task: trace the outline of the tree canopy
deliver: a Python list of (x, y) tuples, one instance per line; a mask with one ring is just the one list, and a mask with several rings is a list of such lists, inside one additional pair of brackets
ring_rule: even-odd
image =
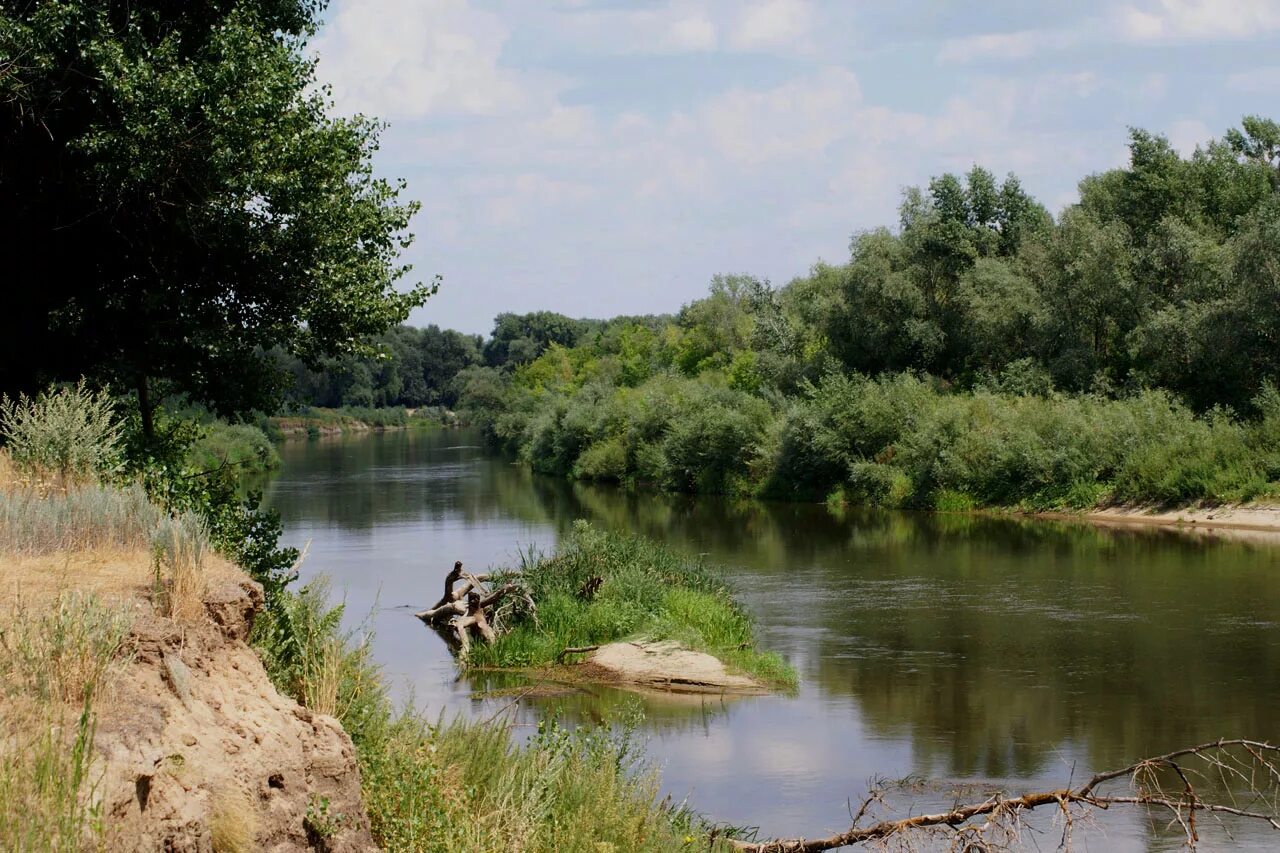
[(398, 292), (394, 284), (407, 270), (396, 258), (412, 237), (405, 231), (416, 205), (399, 200), (404, 185), (377, 177), (371, 164), (381, 126), (371, 118), (334, 118), (303, 49), (320, 13), (317, 0), (206, 0), (179, 4), (145, 0), (21, 0), (0, 7), (0, 222), (10, 283), (0, 333), (0, 388), (21, 389), (83, 374), (137, 391), (145, 415), (157, 394), (183, 393), (227, 415), (272, 404), (283, 386), (266, 352), (276, 346), (315, 364), (323, 356), (365, 350), (371, 337), (405, 319), (432, 289), (419, 285)]

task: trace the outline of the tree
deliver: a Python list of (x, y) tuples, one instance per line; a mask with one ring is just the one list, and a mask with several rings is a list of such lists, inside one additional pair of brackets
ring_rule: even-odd
[(484, 347), (485, 364), (500, 367), (524, 363), (534, 360), (552, 344), (571, 347), (595, 324), (590, 321), (575, 319), (551, 311), (540, 311), (524, 314), (504, 313), (497, 315), (491, 337)]
[(397, 261), (415, 205), (398, 200), (403, 187), (374, 176), (371, 163), (381, 125), (364, 117), (333, 119), (303, 49), (319, 18), (317, 0), (218, 0), (175, 4), (149, 0), (27, 0), (0, 8), (0, 223), (11, 286), (0, 332), (0, 388), (29, 388), (80, 374), (135, 390), (147, 433), (158, 396), (185, 393), (226, 415), (273, 405), (282, 381), (266, 351), (276, 346), (315, 364), (322, 356), (367, 350), (367, 338), (402, 320), (432, 289), (418, 285), (398, 293), (393, 284), (408, 270)]

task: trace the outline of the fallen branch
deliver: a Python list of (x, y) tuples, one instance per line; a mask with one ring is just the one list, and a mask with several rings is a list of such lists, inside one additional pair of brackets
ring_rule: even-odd
[(573, 654), (587, 653), (598, 649), (599, 645), (589, 645), (591, 646), (573, 647), (567, 647), (557, 654), (556, 659), (556, 664), (563, 664), (568, 656), (568, 655)]
[[(873, 801), (880, 800), (880, 792), (873, 792), (845, 832), (821, 839), (779, 839), (761, 842), (730, 841), (742, 853), (815, 853), (888, 838), (930, 828), (944, 828), (966, 833), (956, 838), (965, 849), (988, 849), (995, 846), (987, 834), (1013, 839), (1022, 814), (1046, 805), (1063, 810), (1069, 827), (1072, 807), (1106, 809), (1112, 806), (1134, 806), (1167, 810), (1172, 814), (1171, 824), (1180, 827), (1187, 845), (1193, 848), (1199, 839), (1194, 817), (1198, 813), (1225, 814), (1263, 822), (1280, 832), (1280, 813), (1259, 811), (1204, 800), (1191, 783), (1181, 759), (1195, 758), (1205, 762), (1224, 780), (1233, 780), (1254, 795), (1262, 795), (1256, 773), (1259, 769), (1267, 790), (1258, 800), (1275, 804), (1280, 776), (1280, 747), (1252, 740), (1236, 739), (1212, 742), (1145, 759), (1123, 768), (1097, 773), (1081, 786), (1006, 798), (998, 793), (981, 802), (956, 807), (948, 811), (921, 815), (898, 820), (883, 820), (865, 827), (857, 826)], [(1122, 778), (1128, 779), (1134, 793), (1123, 795), (1099, 794), (1100, 787)], [(1158, 775), (1161, 770), (1174, 773), (1182, 790), (1170, 793), (1161, 787)], [(979, 817), (991, 818), (979, 827), (969, 823)], [(1234, 749), (1248, 754), (1248, 760), (1232, 753)], [(1070, 844), (1069, 832), (1064, 834), (1064, 847)], [(981, 836), (976, 847), (973, 835)]]

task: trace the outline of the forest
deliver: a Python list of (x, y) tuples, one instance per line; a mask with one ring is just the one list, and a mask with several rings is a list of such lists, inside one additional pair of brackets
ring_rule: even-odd
[(1280, 475), (1280, 396), (1273, 385), (1280, 362), (1280, 124), (1247, 116), (1240, 127), (1182, 157), (1163, 136), (1132, 130), (1127, 166), (1082, 179), (1079, 200), (1054, 217), (1010, 175), (1000, 180), (981, 167), (904, 191), (898, 225), (855, 234), (846, 263), (824, 263), (779, 288), (752, 275), (717, 275), (705, 296), (671, 315), (581, 321), (548, 312), (500, 315), (487, 342), (442, 331), (398, 329), (382, 339), (382, 360), (349, 358), (325, 373), (298, 371), (297, 401), (322, 405), (439, 403), (458, 407), (498, 445), (543, 473), (673, 490), (942, 509), (1000, 506), (1079, 508), (1106, 503), (1174, 504), (1249, 500), (1275, 492)]

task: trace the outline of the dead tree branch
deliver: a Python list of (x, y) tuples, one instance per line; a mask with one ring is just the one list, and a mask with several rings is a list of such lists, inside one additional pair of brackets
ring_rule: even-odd
[[(1215, 741), (1144, 759), (1123, 768), (1098, 773), (1078, 787), (1006, 797), (998, 793), (978, 803), (957, 806), (947, 811), (859, 826), (871, 802), (880, 799), (878, 791), (868, 798), (846, 832), (819, 839), (794, 838), (758, 842), (732, 841), (734, 848), (745, 853), (815, 853), (895, 837), (930, 828), (944, 828), (956, 831), (953, 840), (964, 849), (995, 849), (1015, 840), (1023, 813), (1048, 805), (1064, 811), (1064, 846), (1070, 845), (1070, 821), (1081, 812), (1115, 806), (1130, 806), (1167, 811), (1190, 849), (1200, 841), (1195, 819), (1198, 812), (1260, 821), (1280, 832), (1280, 809), (1277, 805), (1277, 793), (1280, 789), (1280, 747), (1259, 741), (1236, 739)], [(1268, 802), (1273, 808), (1270, 812), (1207, 800), (1193, 787), (1184, 759), (1199, 761), (1220, 778), (1249, 792), (1257, 801)], [(1130, 793), (1102, 793), (1104, 786), (1123, 779), (1129, 782)], [(1168, 790), (1161, 784), (1161, 773), (1177, 778), (1176, 790)]]

